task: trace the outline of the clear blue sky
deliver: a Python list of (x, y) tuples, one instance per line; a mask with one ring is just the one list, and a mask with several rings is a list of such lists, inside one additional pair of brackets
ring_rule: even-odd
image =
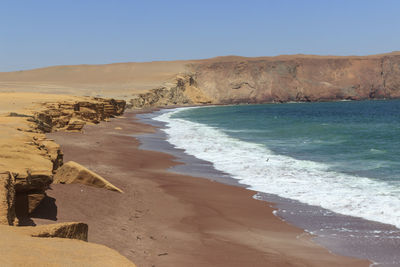
[(205, 58), (223, 55), (260, 56), (268, 56), (303, 53), (308, 54), (361, 55), (389, 52), (400, 49), (400, 0), (269, 0), (218, 1), (198, 0), (170, 1), (98, 0), (0, 0), (0, 71), (9, 71), (53, 65), (76, 64), (93, 64), (117, 62)]

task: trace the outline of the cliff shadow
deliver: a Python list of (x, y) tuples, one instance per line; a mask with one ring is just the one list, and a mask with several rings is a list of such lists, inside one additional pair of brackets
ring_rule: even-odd
[(31, 218), (47, 219), (48, 220), (57, 221), (57, 217), (58, 209), (56, 203), (56, 199), (52, 197), (46, 196), (36, 208), (29, 216)]
[(29, 200), (27, 194), (16, 194), (16, 203), (15, 208), (19, 226), (36, 226), (36, 223), (31, 219), (36, 218), (45, 219), (55, 221), (57, 220), (57, 210), (56, 202), (55, 198), (50, 197), (46, 195), (41, 202), (36, 208), (33, 212), (29, 213)]

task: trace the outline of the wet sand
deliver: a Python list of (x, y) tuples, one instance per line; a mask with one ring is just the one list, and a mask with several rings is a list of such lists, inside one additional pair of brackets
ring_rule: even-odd
[(89, 224), (89, 241), (106, 245), (116, 250), (140, 266), (369, 266), (368, 261), (334, 255), (311, 241), (310, 236), (300, 229), (283, 222), (272, 213), (273, 209), (266, 202), (253, 199), (254, 192), (243, 188), (170, 172), (165, 169), (177, 164), (173, 156), (163, 153), (138, 149), (139, 141), (130, 135), (137, 133), (155, 131), (152, 126), (143, 124), (133, 119), (134, 113), (126, 113), (124, 117), (116, 118), (107, 123), (85, 127), (84, 133), (56, 133), (47, 135), (61, 145), (64, 153), (64, 161), (73, 160), (96, 172), (124, 191), (123, 194), (81, 185), (52, 185), (52, 190), (48, 190), (49, 197), (37, 211), (33, 219), (36, 224), (43, 224), (51, 222), (81, 221)]

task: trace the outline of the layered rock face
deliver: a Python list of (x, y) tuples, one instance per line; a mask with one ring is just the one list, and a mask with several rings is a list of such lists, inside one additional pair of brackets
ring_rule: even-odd
[(213, 102), (218, 104), (237, 103), (255, 103), (301, 101), (361, 100), (368, 99), (400, 98), (400, 53), (393, 53), (381, 55), (361, 57), (335, 57), (313, 56), (283, 56), (268, 58), (256, 58), (224, 57), (192, 64), (191, 71), (195, 73), (194, 78), (199, 88), (207, 95), (212, 96)]
[(96, 123), (114, 116), (121, 115), (125, 108), (125, 102), (112, 99), (87, 98), (82, 101), (46, 102), (32, 112), (25, 112), (28, 114), (11, 113), (3, 120), (10, 123), (2, 125), (7, 132), (4, 136), (5, 140), (0, 140), (1, 157), (0, 168), (1, 175), (0, 179), (1, 187), (4, 192), (0, 193), (2, 200), (0, 206), (1, 223), (13, 225), (14, 221), (6, 218), (10, 213), (9, 195), (15, 196), (15, 212), (18, 218), (24, 218), (36, 208), (46, 196), (45, 192), (53, 181), (53, 174), (62, 164), (63, 155), (58, 144), (45, 137), (44, 133), (61, 130), (70, 131), (80, 131), (86, 123)]
[(124, 112), (126, 101), (121, 100), (94, 98), (93, 101), (83, 101), (75, 103), (73, 102), (66, 102), (46, 103), (43, 111), (35, 113), (31, 121), (35, 123), (38, 130), (46, 133), (59, 130), (78, 131), (82, 129), (86, 122), (97, 123), (111, 117), (120, 115)]
[[(11, 113), (0, 113), (0, 255), (0, 266), (71, 266), (136, 266), (117, 252), (104, 246), (85, 242), (88, 238), (88, 225), (80, 222), (74, 222), (54, 224), (31, 227), (31, 222), (28, 215), (37, 207), (46, 196), (45, 192), (53, 181), (54, 174), (63, 164), (63, 156), (58, 145), (52, 140), (46, 138), (45, 132), (62, 130), (69, 131), (79, 131), (87, 123), (95, 123), (123, 113), (125, 106), (125, 101), (118, 101), (111, 99), (104, 99), (81, 97), (55, 96), (32, 95), (33, 99), (25, 100), (26, 96), (14, 95), (18, 100), (23, 99), (27, 106), (19, 104)], [(4, 108), (5, 99), (0, 98), (4, 112), (18, 101), (11, 98), (11, 106)], [(13, 225), (22, 225), (26, 227), (13, 227)], [(113, 185), (107, 183), (104, 187)]]

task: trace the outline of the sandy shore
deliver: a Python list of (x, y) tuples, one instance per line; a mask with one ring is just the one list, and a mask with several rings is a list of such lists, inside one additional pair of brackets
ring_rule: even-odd
[(253, 199), (254, 192), (238, 187), (213, 182), (206, 179), (174, 174), (165, 170), (176, 163), (171, 155), (158, 152), (139, 150), (137, 140), (131, 136), (133, 133), (154, 131), (151, 126), (142, 124), (133, 119), (134, 113), (127, 113), (122, 117), (114, 119), (110, 122), (94, 126), (86, 126), (83, 133), (56, 133), (47, 135), (61, 145), (65, 156), (63, 161), (73, 160), (93, 170), (124, 191), (123, 194), (81, 185), (52, 185), (52, 190), (47, 191), (49, 197), (37, 211), (33, 219), (36, 224), (43, 224), (51, 222), (81, 221), (89, 224), (89, 241), (106, 245), (118, 251), (139, 266), (310, 266), (369, 266), (369, 261), (348, 258), (331, 254), (325, 249), (312, 242), (309, 236), (300, 229), (286, 224), (272, 214), (272, 210), (267, 203)]

